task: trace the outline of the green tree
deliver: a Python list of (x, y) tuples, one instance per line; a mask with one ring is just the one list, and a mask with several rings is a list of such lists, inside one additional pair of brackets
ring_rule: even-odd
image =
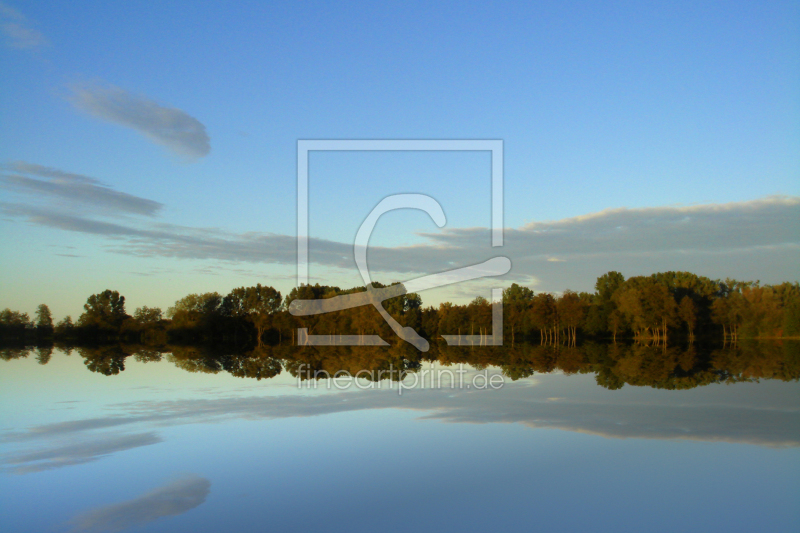
[(125, 297), (120, 295), (117, 291), (106, 290), (101, 293), (91, 295), (84, 306), (84, 311), (79, 319), (78, 324), (83, 327), (93, 327), (104, 330), (118, 330), (124, 321), (128, 316), (125, 310)]
[(658, 341), (667, 339), (667, 327), (675, 324), (676, 315), (676, 304), (671, 292), (665, 285), (652, 278), (634, 277), (626, 281), (625, 285), (615, 292), (614, 299), (627, 321), (634, 330), (637, 337), (654, 339)]
[(159, 324), (163, 319), (163, 314), (161, 308), (144, 306), (136, 309), (134, 313), (133, 318), (140, 326), (151, 326)]
[(588, 332), (596, 334), (602, 334), (608, 331), (616, 335), (613, 331), (610, 322), (610, 316), (617, 308), (617, 304), (614, 298), (614, 293), (623, 286), (625, 279), (621, 273), (615, 271), (611, 271), (597, 278), (595, 285), (595, 293), (592, 300), (592, 305), (588, 308), (585, 322), (585, 326)]
[(504, 322), (510, 329), (512, 344), (515, 340), (515, 335), (517, 331), (525, 333), (525, 321), (532, 302), (534, 297), (534, 292), (529, 288), (513, 283), (510, 287), (504, 290), (502, 295), (503, 303)]
[(234, 289), (226, 296), (223, 302), (223, 309), (231, 316), (245, 318), (253, 324), (257, 333), (257, 343), (261, 346), (263, 334), (266, 328), (270, 326), (273, 315), (281, 308), (281, 294), (272, 287), (258, 284), (253, 287), (242, 287)]
[(167, 316), (172, 319), (172, 324), (174, 328), (185, 329), (193, 329), (208, 325), (221, 311), (223, 299), (217, 292), (209, 292), (211, 293), (193, 294), (188, 295), (175, 302), (175, 305), (167, 310)]

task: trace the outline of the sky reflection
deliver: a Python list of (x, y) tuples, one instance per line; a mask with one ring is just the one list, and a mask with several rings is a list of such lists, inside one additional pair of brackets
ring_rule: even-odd
[[(660, 520), (664, 531), (674, 518), (662, 512), (663, 506), (679, 507), (707, 531), (733, 522), (706, 522), (701, 507), (758, 502), (778, 531), (798, 521), (788, 502), (800, 494), (798, 450), (800, 446), (800, 406), (797, 383), (770, 380), (759, 383), (714, 384), (680, 392), (632, 386), (612, 391), (596, 385), (593, 375), (536, 374), (492, 390), (443, 389), (379, 390), (296, 389), (296, 380), (285, 374), (273, 380), (240, 380), (225, 374), (188, 373), (165, 361), (147, 364), (128, 358), (125, 373), (109, 377), (86, 371), (82, 360), (56, 351), (50, 364), (41, 367), (33, 357), (9, 362), (3, 366), (4, 404), (26, 405), (24, 413), (6, 409), (0, 435), (1, 487), (7, 531), (41, 530), (120, 531), (135, 527), (139, 531), (263, 531), (267, 523), (280, 531), (306, 531), (309, 524), (293, 518), (309, 514), (334, 514), (345, 508), (365, 517), (364, 522), (326, 522), (326, 530), (372, 530), (390, 506), (413, 507), (428, 528), (470, 530), (527, 525), (533, 505), (539, 522), (553, 527), (604, 529), (570, 515), (566, 501), (574, 501), (616, 530), (640, 530), (643, 522), (621, 520), (624, 505), (639, 520)], [(442, 516), (442, 507), (465, 511), (481, 505), (492, 511), (485, 516)], [(44, 514), (33, 505), (38, 496), (53, 502)], [(401, 530), (401, 522), (380, 526), (387, 531)]]

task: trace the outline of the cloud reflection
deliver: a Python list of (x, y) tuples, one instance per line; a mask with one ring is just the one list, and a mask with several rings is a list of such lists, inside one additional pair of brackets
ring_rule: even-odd
[(115, 532), (142, 525), (163, 517), (180, 515), (203, 504), (210, 491), (210, 481), (197, 475), (180, 479), (130, 500), (94, 509), (76, 517), (70, 522), (75, 532)]
[(102, 434), (72, 441), (65, 443), (58, 441), (51, 446), (36, 450), (13, 453), (3, 458), (3, 462), (9, 472), (16, 474), (28, 474), (63, 467), (87, 463), (117, 452), (159, 443), (163, 440), (154, 432), (135, 434)]
[(618, 438), (677, 439), (733, 442), (772, 447), (800, 447), (800, 413), (791, 384), (764, 383), (751, 387), (741, 383), (735, 388), (718, 386), (676, 395), (636, 389), (608, 391), (574, 376), (549, 375), (532, 380), (508, 383), (499, 391), (479, 391), (459, 389), (405, 391), (402, 397), (394, 390), (353, 390), (339, 393), (327, 392), (323, 394), (140, 402), (116, 405), (120, 415), (36, 426), (25, 431), (6, 434), (2, 440), (18, 442), (41, 438), (60, 438), (104, 428), (140, 425), (152, 427), (211, 422), (237, 418), (252, 419), (276, 419), (314, 416), (373, 409), (409, 409), (427, 412), (421, 417), (455, 423), (518, 423), (534, 428), (551, 428)]

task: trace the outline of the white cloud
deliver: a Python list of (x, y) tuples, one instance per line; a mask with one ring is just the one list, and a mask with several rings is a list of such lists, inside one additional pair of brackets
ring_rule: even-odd
[(131, 128), (152, 141), (167, 148), (177, 154), (193, 159), (205, 156), (210, 152), (210, 140), (205, 127), (201, 122), (180, 109), (165, 107), (146, 97), (130, 93), (118, 87), (102, 84), (73, 86), (69, 101), (78, 109), (100, 119)]

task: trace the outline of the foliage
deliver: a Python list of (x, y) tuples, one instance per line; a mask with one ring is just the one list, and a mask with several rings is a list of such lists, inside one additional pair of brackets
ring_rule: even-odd
[(128, 316), (125, 311), (125, 297), (120, 295), (117, 291), (106, 290), (101, 293), (91, 295), (84, 306), (84, 312), (80, 317), (78, 321), (79, 326), (86, 328), (93, 328), (110, 332), (117, 331)]
[[(800, 287), (797, 282), (771, 285), (727, 279), (722, 282), (686, 272), (665, 272), (628, 278), (614, 271), (598, 276), (593, 294), (566, 291), (561, 294), (539, 293), (515, 283), (503, 291), (504, 335), (507, 342), (538, 340), (541, 344), (564, 343), (573, 345), (584, 339), (633, 339), (646, 343), (666, 343), (668, 339), (723, 339), (737, 342), (746, 338), (783, 338), (800, 336)], [(294, 345), (297, 328), (305, 328), (310, 335), (378, 335), (388, 340), (395, 336), (378, 311), (370, 305), (315, 316), (295, 317), (287, 311), (295, 299), (319, 299), (367, 291), (364, 286), (347, 289), (326, 285), (305, 285), (292, 289), (284, 300), (274, 287), (259, 285), (235, 288), (224, 297), (216, 292), (190, 294), (178, 300), (164, 315), (159, 308), (139, 307), (131, 317), (125, 313), (125, 298), (111, 289), (89, 296), (77, 324), (67, 316), (53, 328), (49, 308), (42, 303), (37, 310), (35, 327), (27, 314), (7, 309), (0, 312), (0, 338), (5, 342), (23, 342), (50, 336), (57, 341), (112, 340), (160, 345), (170, 342), (193, 342), (279, 344), (290, 339)], [(437, 307), (423, 307), (420, 295), (406, 293), (382, 302), (387, 312), (404, 327), (411, 327), (431, 341), (450, 334), (491, 335), (492, 303), (479, 296), (465, 306), (444, 302)], [(387, 287), (376, 282), (374, 288)]]

